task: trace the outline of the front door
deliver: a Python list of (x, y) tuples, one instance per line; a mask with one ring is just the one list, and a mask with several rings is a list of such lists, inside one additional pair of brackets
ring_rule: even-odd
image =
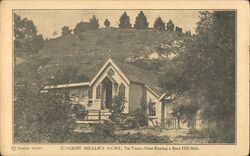
[(106, 103), (104, 104), (106, 104), (106, 108), (109, 109), (111, 109), (112, 101), (112, 82), (108, 79), (107, 78), (106, 85), (106, 101), (105, 99)]

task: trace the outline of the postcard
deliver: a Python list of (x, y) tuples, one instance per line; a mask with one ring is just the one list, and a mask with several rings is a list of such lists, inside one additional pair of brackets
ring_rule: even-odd
[(1, 155), (143, 155), (247, 155), (249, 151), (249, 8), (247, 1), (104, 1), (1, 1), (1, 58), (0, 70), (1, 86), (0, 90), (1, 110)]

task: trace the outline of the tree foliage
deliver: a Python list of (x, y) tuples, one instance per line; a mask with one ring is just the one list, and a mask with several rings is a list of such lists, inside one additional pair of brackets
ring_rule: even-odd
[(111, 113), (113, 114), (111, 114), (113, 122), (114, 120), (115, 122), (117, 118), (118, 119), (121, 115), (125, 107), (125, 98), (123, 96), (119, 95), (118, 96), (114, 96), (112, 100)]
[(104, 24), (106, 28), (109, 28), (110, 26), (110, 21), (107, 19), (105, 19)]
[(38, 34), (37, 29), (32, 20), (25, 18), (22, 19), (20, 16), (15, 13), (14, 14), (14, 48), (17, 49), (22, 49), (26, 51), (31, 53), (35, 53), (42, 49), (44, 44), (44, 40), (42, 35), (40, 34)]
[(121, 16), (119, 20), (119, 28), (131, 28), (130, 17), (127, 15), (126, 10)]
[(161, 18), (162, 17), (159, 17), (155, 20), (154, 25), (154, 29), (163, 30), (165, 30), (165, 24)]
[(77, 23), (74, 29), (73, 28), (74, 34), (78, 34), (86, 31), (91, 30), (93, 29), (91, 25), (87, 22), (86, 22), (80, 21), (82, 22)]
[(166, 26), (167, 30), (168, 31), (173, 32), (174, 30), (175, 25), (173, 24), (172, 20), (169, 20), (169, 21)]
[(194, 97), (202, 96), (205, 100), (201, 103), (202, 110), (201, 115), (203, 123), (209, 130), (209, 138), (211, 142), (235, 142), (235, 12), (229, 11), (216, 11), (214, 12), (202, 12), (200, 22), (198, 22), (196, 32), (198, 33), (194, 39), (189, 41), (186, 45), (187, 49), (184, 53), (172, 61), (176, 63), (175, 71), (171, 70), (166, 75), (166, 79), (162, 81), (166, 89), (169, 89), (180, 94), (186, 91), (191, 91)]
[(136, 20), (134, 26), (134, 28), (139, 29), (144, 29), (148, 28), (148, 24), (149, 24), (147, 21), (147, 19), (143, 12), (144, 11), (139, 11), (141, 12), (137, 15)]
[(192, 98), (192, 94), (190, 95), (188, 93), (184, 93), (180, 96), (179, 96), (173, 100), (173, 110), (172, 115), (177, 118), (178, 125), (178, 128), (182, 128), (180, 126), (180, 122), (181, 120), (186, 123), (187, 123), (188, 127), (196, 128), (195, 127), (195, 122), (198, 109), (199, 111), (201, 99), (199, 97), (195, 98)]
[(99, 27), (99, 19), (94, 15), (90, 18), (89, 23), (92, 29), (98, 29)]
[(71, 34), (72, 30), (70, 30), (68, 26), (64, 26), (63, 28), (62, 26), (62, 33), (61, 31), (62, 35), (63, 36)]
[(70, 109), (70, 105), (65, 95), (66, 94), (52, 92), (50, 93), (42, 94), (38, 92), (33, 91), (27, 87), (21, 86), (15, 86), (14, 116), (14, 130), (15, 140), (18, 142), (63, 142), (65, 138), (69, 135), (69, 131), (74, 128), (74, 122), (70, 115), (71, 111)]
[(175, 28), (175, 32), (180, 33), (182, 33), (182, 28), (177, 26)]

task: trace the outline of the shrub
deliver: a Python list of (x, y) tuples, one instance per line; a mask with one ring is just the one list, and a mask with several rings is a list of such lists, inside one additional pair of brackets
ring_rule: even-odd
[(138, 108), (132, 112), (136, 120), (138, 125), (141, 126), (146, 126), (148, 124), (148, 120), (147, 115), (141, 108)]
[(75, 126), (75, 121), (70, 116), (70, 105), (65, 95), (60, 93), (54, 93), (40, 94), (30, 90), (31, 89), (25, 88), (24, 90), (21, 88), (15, 88), (15, 95), (17, 99), (14, 104), (14, 112), (15, 110), (14, 119), (14, 123), (15, 123), (14, 127), (15, 141), (20, 142), (62, 142), (69, 136), (70, 132)]
[(114, 136), (115, 125), (112, 121), (106, 120), (103, 122), (105, 123), (101, 123), (94, 125), (94, 131), (93, 133), (98, 136), (101, 136), (110, 137)]
[(119, 95), (118, 96), (114, 96), (112, 100), (111, 113), (111, 120), (117, 122), (118, 122), (117, 120), (122, 114), (125, 107), (125, 98), (123, 96)]
[(147, 110), (147, 105), (143, 102), (140, 103), (140, 108), (135, 109), (132, 113), (133, 115), (136, 119), (138, 125), (140, 126), (144, 126), (148, 125), (148, 121)]
[(138, 128), (137, 120), (136, 119), (133, 115), (134, 114), (120, 114), (122, 115), (117, 116), (115, 120), (115, 123), (118, 129), (131, 129)]
[(72, 113), (76, 116), (77, 119), (84, 119), (85, 117), (88, 113), (83, 105), (79, 104), (74, 104), (72, 109)]

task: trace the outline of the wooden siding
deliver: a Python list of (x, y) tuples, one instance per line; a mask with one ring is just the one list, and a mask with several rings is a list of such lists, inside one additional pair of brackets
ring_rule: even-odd
[(141, 84), (137, 83), (131, 82), (129, 88), (129, 100), (130, 98), (129, 105), (129, 112), (130, 112), (136, 109), (136, 108), (140, 108), (142, 106), (139, 104), (147, 102), (146, 101), (146, 99), (145, 86)]

